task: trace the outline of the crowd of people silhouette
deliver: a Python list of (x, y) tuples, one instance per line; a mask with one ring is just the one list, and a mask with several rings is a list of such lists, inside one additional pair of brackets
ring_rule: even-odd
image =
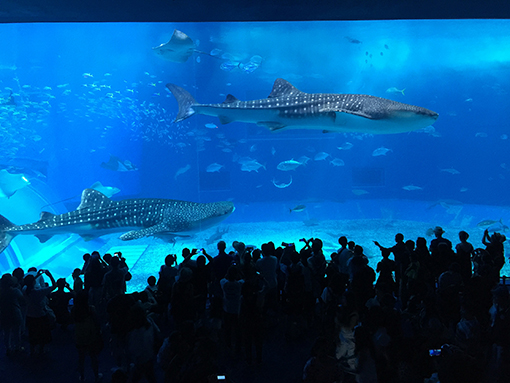
[[(0, 322), (7, 361), (24, 356), (23, 364), (51, 354), (52, 335), (60, 331), (74, 346), (75, 364), (71, 380), (85, 381), (89, 375), (96, 381), (191, 383), (224, 381), (255, 382), (269, 359), (277, 359), (282, 368), (299, 372), (287, 381), (327, 383), (354, 382), (510, 382), (510, 293), (499, 273), (505, 262), (503, 234), (484, 232), (482, 242), (485, 248), (475, 248), (468, 242), (469, 234), (461, 230), (457, 246), (443, 236), (443, 229), (436, 226), (430, 245), (423, 237), (405, 241), (402, 233), (395, 234), (395, 245), (386, 248), (374, 240), (382, 255), (375, 270), (371, 267), (362, 247), (342, 236), (338, 239), (339, 249), (326, 257), (320, 238), (301, 239), (298, 243), (264, 243), (258, 248), (235, 241), (230, 252), (224, 240), (217, 243), (218, 254), (212, 257), (203, 249), (184, 249), (181, 256), (168, 254), (159, 271), (150, 276), (143, 291), (127, 293), (126, 285), (132, 276), (121, 253), (99, 255), (98, 251), (84, 255), (82, 266), (75, 269), (69, 279), (55, 279), (49, 270), (18, 268), (0, 278)], [(297, 360), (278, 345), (305, 345), (310, 351), (307, 361)], [(241, 376), (232, 372), (240, 364), (254, 367), (250, 376)], [(111, 356), (114, 368), (106, 370), (105, 355)], [(84, 367), (90, 358), (91, 372)]]

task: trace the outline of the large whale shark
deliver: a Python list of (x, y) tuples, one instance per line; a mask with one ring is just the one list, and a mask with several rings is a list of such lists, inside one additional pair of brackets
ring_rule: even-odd
[(358, 132), (374, 134), (386, 134), (407, 132), (422, 128), (432, 124), (438, 117), (438, 113), (421, 107), (406, 104), (374, 96), (357, 94), (339, 94), (319, 93), (311, 94), (300, 91), (287, 81), (279, 78), (275, 82), (268, 98), (248, 101), (241, 101), (229, 94), (224, 102), (220, 104), (198, 104), (191, 94), (181, 87), (170, 83), (166, 85), (175, 97), (179, 106), (178, 114), (174, 122), (179, 122), (195, 114), (217, 116), (223, 125), (233, 121), (253, 123), (266, 127), (273, 131), (284, 129), (319, 129), (325, 132)]
[(28, 234), (35, 235), (41, 242), (45, 242), (54, 235), (74, 233), (78, 234), (87, 240), (107, 234), (123, 232), (119, 239), (126, 240), (133, 240), (148, 236), (183, 235), (207, 229), (227, 218), (235, 210), (232, 202), (199, 203), (166, 199), (149, 198), (114, 201), (98, 191), (93, 189), (85, 189), (82, 193), (81, 202), (77, 210), (58, 215), (43, 211), (38, 222), (16, 226), (0, 214), (0, 253), (7, 247), (14, 236), (22, 234)]

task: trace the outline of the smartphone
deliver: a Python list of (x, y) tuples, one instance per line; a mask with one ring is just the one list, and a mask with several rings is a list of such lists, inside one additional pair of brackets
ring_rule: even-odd
[(429, 355), (432, 356), (440, 356), (441, 354), (441, 349), (430, 349), (429, 351)]

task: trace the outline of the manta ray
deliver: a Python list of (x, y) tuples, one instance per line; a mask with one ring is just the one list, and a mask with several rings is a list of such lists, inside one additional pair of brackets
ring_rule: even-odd
[(286, 129), (318, 129), (324, 132), (357, 132), (375, 134), (387, 134), (407, 132), (422, 128), (432, 124), (438, 117), (438, 113), (424, 108), (369, 95), (354, 94), (306, 93), (299, 90), (286, 80), (279, 78), (274, 83), (272, 91), (268, 98), (248, 101), (241, 101), (229, 94), (224, 102), (219, 104), (198, 104), (191, 94), (181, 87), (170, 83), (166, 85), (178, 102), (179, 108), (177, 116), (174, 122), (179, 122), (194, 115), (199, 114), (218, 117), (222, 125), (235, 121), (254, 123), (274, 131)]
[(195, 44), (191, 38), (183, 32), (175, 29), (170, 40), (168, 42), (152, 48), (155, 53), (162, 58), (171, 62), (182, 63), (186, 62), (193, 53), (203, 54), (218, 59), (219, 58), (209, 53), (197, 50)]
[(109, 198), (110, 198), (115, 194), (119, 193), (120, 189), (116, 187), (110, 186), (103, 186), (101, 182), (97, 181), (90, 188), (90, 189), (94, 189), (100, 192)]
[(50, 239), (53, 235), (76, 233), (86, 240), (109, 234), (122, 232), (120, 239), (125, 241), (137, 239), (148, 236), (185, 235), (209, 228), (222, 221), (234, 211), (234, 206), (232, 202), (199, 203), (167, 199), (147, 198), (114, 201), (98, 191), (93, 189), (85, 189), (82, 193), (81, 203), (77, 209), (63, 214), (57, 215), (47, 212), (42, 212), (38, 222), (21, 225), (15, 225), (0, 214), (0, 253), (4, 251), (11, 241), (17, 235), (34, 235), (43, 243)]
[(22, 189), (30, 184), (29, 180), (22, 174), (13, 174), (9, 173), (6, 169), (0, 169), (0, 197), (4, 197), (9, 198), (17, 192), (15, 191)]
[(103, 168), (114, 171), (124, 172), (131, 171), (135, 171), (139, 169), (130, 161), (128, 160), (123, 160), (116, 156), (110, 154), (110, 158), (108, 162), (102, 162), (100, 166)]

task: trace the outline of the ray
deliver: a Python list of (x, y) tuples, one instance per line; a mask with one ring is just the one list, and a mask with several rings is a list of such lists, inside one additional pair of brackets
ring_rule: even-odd
[(23, 174), (12, 174), (3, 168), (0, 172), (0, 197), (4, 197), (9, 198), (17, 191), (29, 185), (31, 183), (27, 179)]

